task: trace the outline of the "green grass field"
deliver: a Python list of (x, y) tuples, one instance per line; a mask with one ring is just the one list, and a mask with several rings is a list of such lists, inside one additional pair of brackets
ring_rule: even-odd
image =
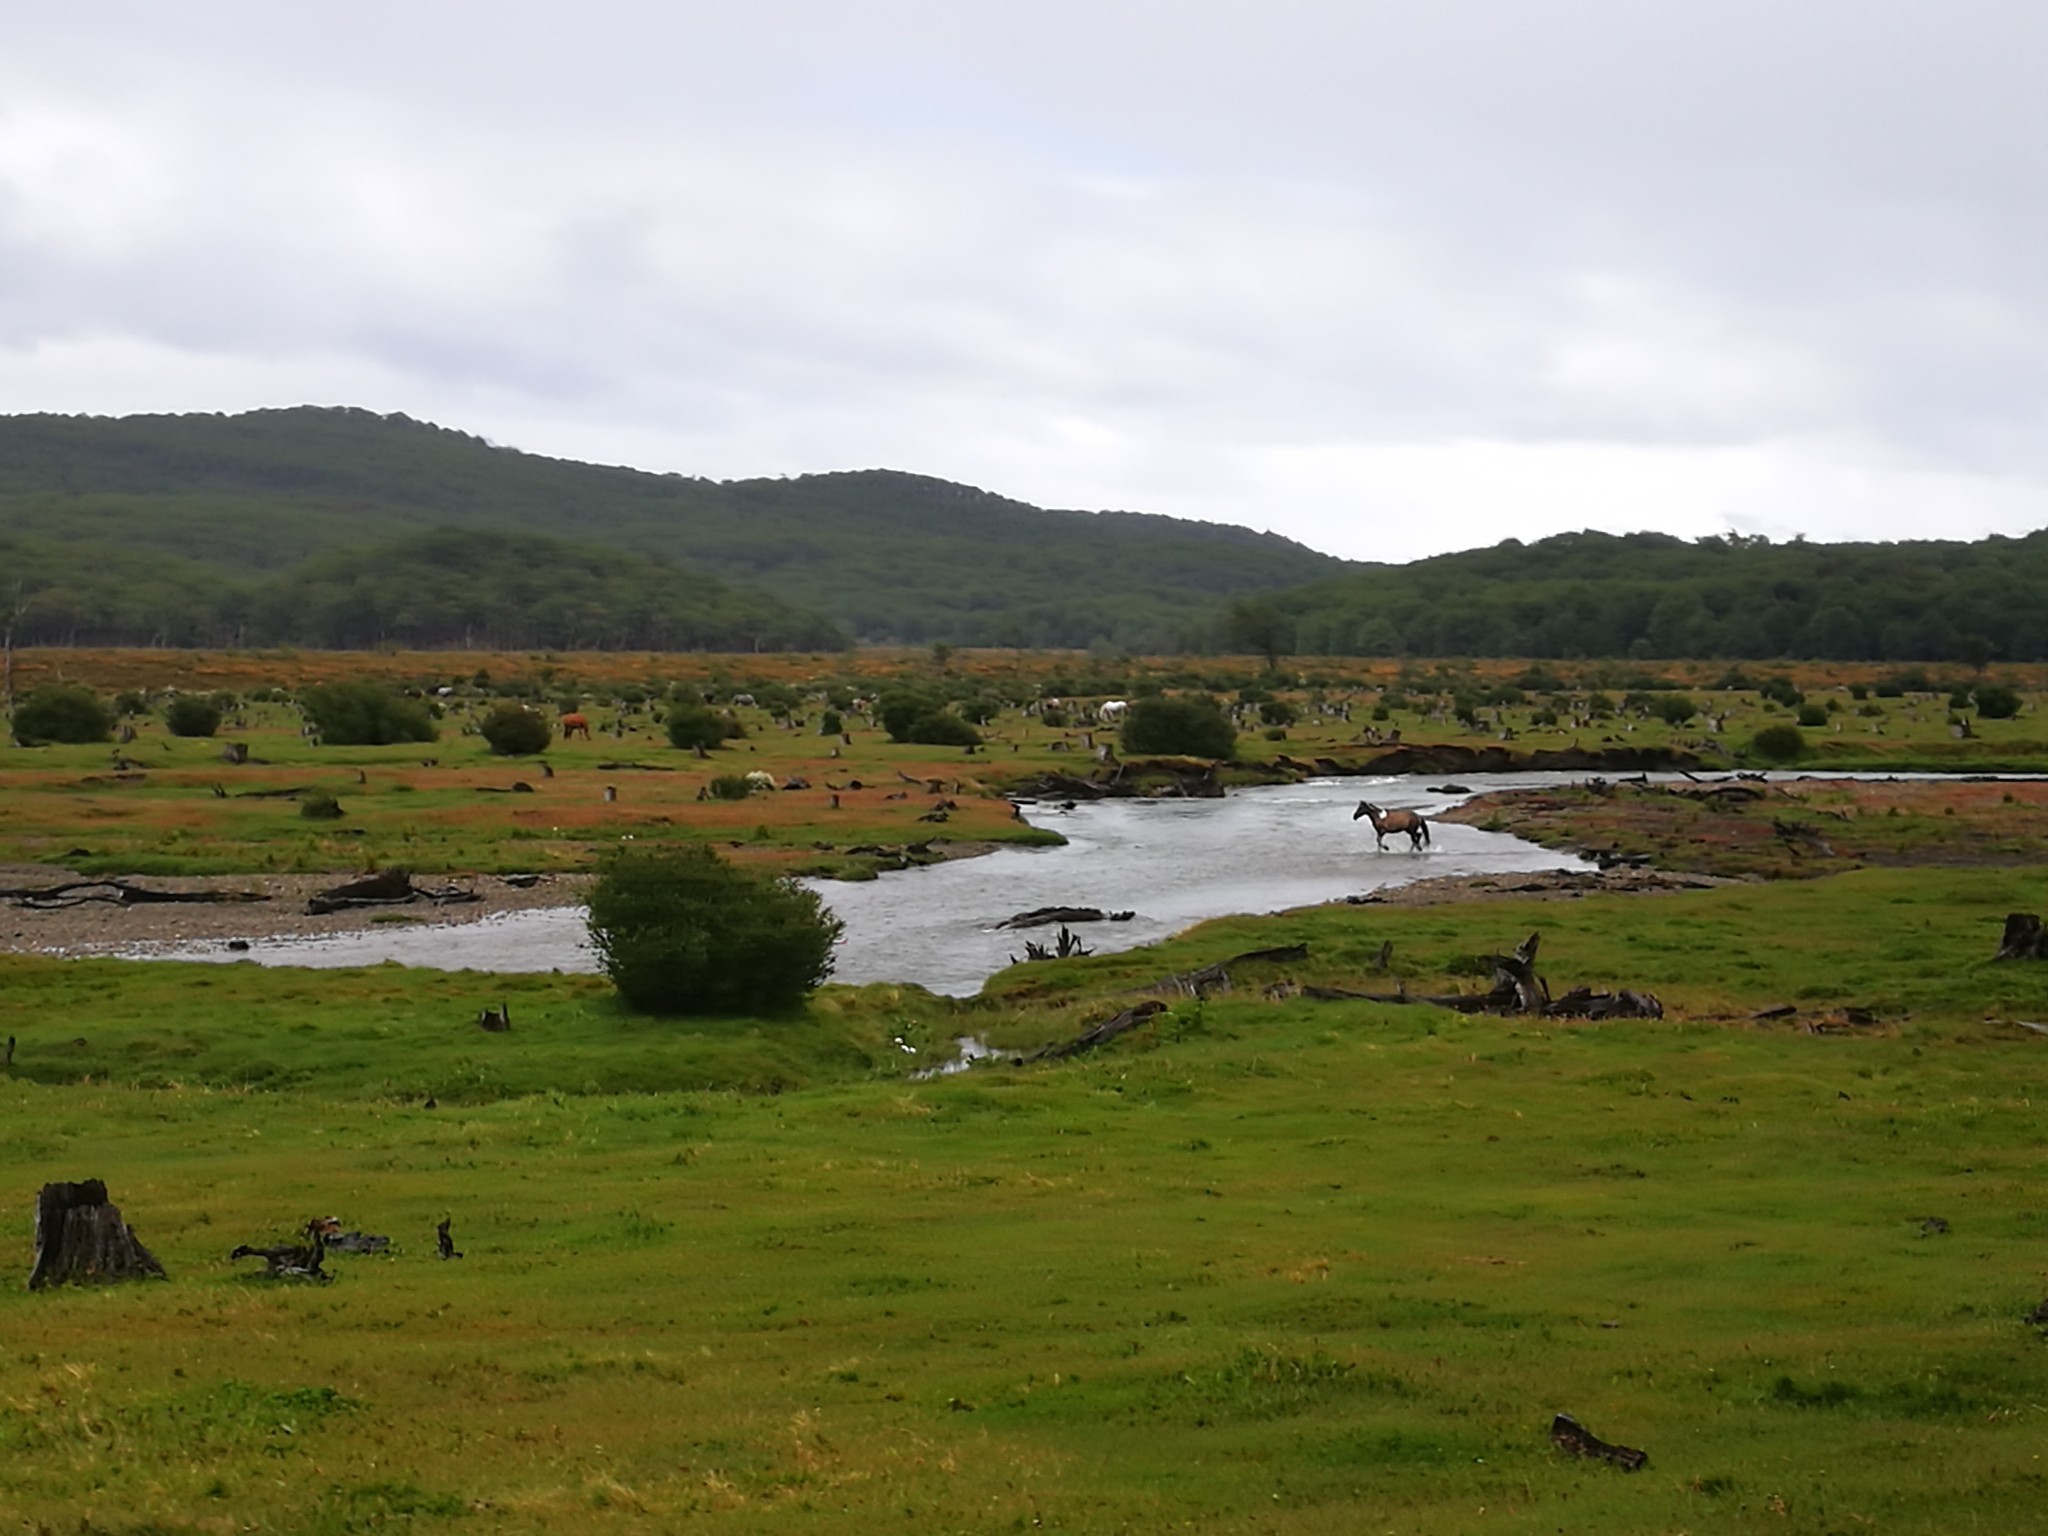
[[(34, 1532), (648, 1531), (1877, 1532), (2029, 1531), (2048, 1527), (2048, 1344), (2021, 1317), (2048, 1292), (2047, 1042), (2011, 1022), (2048, 1018), (2048, 969), (1990, 962), (2004, 912), (2041, 906), (2042, 868), (1879, 871), (1661, 897), (1412, 909), (1340, 908), (1211, 924), (1158, 949), (1013, 970), (968, 1002), (898, 988), (827, 989), (799, 1023), (659, 1024), (628, 1017), (599, 981), (0, 959), (0, 1030), (20, 1040), (0, 1093), (0, 1220), (15, 1281), (0, 1291), (0, 1529)], [(1649, 987), (1668, 1020), (1572, 1026), (1267, 994), (1281, 979), (1366, 987), (1381, 943), (1414, 991), (1438, 989), (1537, 928), (1550, 983)], [(28, 1295), (30, 1209), (42, 1181), (100, 1176), (172, 1275), (166, 1282)], [(1255, 947), (1304, 941), (1307, 962), (1248, 971), (1230, 996), (1187, 1002), (1096, 1055), (912, 1083), (905, 1074), (969, 1032), (1017, 1050), (1076, 1034), (1161, 976)], [(333, 1257), (331, 1286), (266, 1283), (224, 1256), (326, 1213), (398, 1240), (392, 1257)], [(1555, 1411), (1651, 1456), (1639, 1474), (1561, 1457), (1545, 1441)], [(517, 1027), (489, 1036), (468, 1021), (503, 994)], [(447, 1215), (464, 1259), (434, 1258), (433, 1223)], [(1874, 1010), (1874, 1026), (1830, 1026), (1847, 1005)], [(1798, 1016), (1761, 1026), (1746, 1015), (1785, 1002)]]

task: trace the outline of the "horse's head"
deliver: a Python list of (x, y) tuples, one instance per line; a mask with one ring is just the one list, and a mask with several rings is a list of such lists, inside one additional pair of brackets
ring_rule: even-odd
[(1376, 816), (1380, 814), (1379, 808), (1368, 802), (1361, 801), (1354, 812), (1352, 820), (1368, 816)]

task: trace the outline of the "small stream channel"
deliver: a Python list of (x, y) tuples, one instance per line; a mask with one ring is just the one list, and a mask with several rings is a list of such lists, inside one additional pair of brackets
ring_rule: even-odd
[[(1582, 860), (1507, 835), (1436, 823), (1430, 848), (1411, 853), (1406, 836), (1390, 837), (1386, 852), (1376, 852), (1369, 822), (1350, 819), (1359, 798), (1431, 815), (1484, 789), (1570, 781), (1578, 774), (1462, 777), (1462, 792), (1444, 793), (1411, 779), (1345, 778), (1235, 790), (1222, 800), (1098, 800), (1063, 811), (1045, 803), (1025, 810), (1030, 821), (1065, 835), (1066, 847), (1001, 850), (985, 856), (890, 874), (868, 882), (809, 881), (847, 925), (832, 979), (843, 983), (904, 982), (952, 995), (971, 995), (1032, 938), (1049, 944), (1053, 930), (997, 931), (994, 925), (1017, 913), (1053, 905), (1135, 912), (1128, 922), (1086, 924), (1077, 930), (1090, 948), (1107, 953), (1153, 942), (1207, 918), (1317, 904), (1423, 878), (1588, 867)], [(134, 958), (234, 961), (305, 967), (363, 966), (387, 962), (443, 969), (507, 972), (596, 970), (579, 907), (519, 911), (456, 926), (398, 928), (317, 938), (256, 940), (243, 952), (215, 943), (127, 951)]]

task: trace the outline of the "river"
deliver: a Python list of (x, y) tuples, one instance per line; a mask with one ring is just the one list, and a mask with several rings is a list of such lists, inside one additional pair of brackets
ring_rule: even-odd
[[(1449, 794), (1408, 779), (1345, 778), (1234, 790), (1221, 800), (1115, 800), (1027, 807), (1027, 818), (1068, 838), (1065, 847), (1004, 849), (984, 856), (883, 875), (869, 882), (811, 881), (847, 928), (835, 960), (835, 982), (910, 982), (947, 995), (971, 995), (1031, 939), (1049, 944), (1053, 930), (1000, 931), (994, 926), (1014, 914), (1050, 905), (1134, 913), (1128, 921), (1087, 924), (1075, 930), (1099, 953), (1153, 942), (1207, 918), (1316, 904), (1428, 877), (1586, 868), (1584, 861), (1502, 834), (1451, 824), (1433, 824), (1430, 847), (1412, 852), (1404, 835), (1378, 853), (1368, 821), (1351, 819), (1359, 798), (1431, 815), (1483, 789), (1571, 779), (1577, 775), (1468, 776)], [(146, 957), (313, 967), (363, 966), (387, 962), (452, 970), (589, 972), (597, 969), (579, 907), (521, 911), (462, 925), (381, 929), (319, 938), (257, 940), (244, 952), (213, 943), (149, 949)]]

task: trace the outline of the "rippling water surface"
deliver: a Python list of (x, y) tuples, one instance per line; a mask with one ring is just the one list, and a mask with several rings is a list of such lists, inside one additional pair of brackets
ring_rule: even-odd
[[(847, 925), (833, 979), (850, 983), (904, 981), (949, 994), (969, 995), (1033, 938), (1047, 943), (1050, 930), (996, 931), (994, 925), (1019, 912), (1052, 905), (1135, 912), (1129, 922), (1088, 924), (1076, 930), (1099, 953), (1128, 948), (1167, 936), (1205, 918), (1315, 904), (1427, 877), (1590, 867), (1583, 861), (1509, 836), (1456, 825), (1432, 825), (1433, 845), (1411, 853), (1406, 836), (1389, 838), (1386, 852), (1376, 852), (1369, 822), (1350, 819), (1359, 798), (1431, 814), (1467, 796), (1426, 789), (1412, 781), (1350, 778), (1233, 791), (1223, 800), (1100, 801), (1062, 812), (1047, 804), (1026, 810), (1032, 821), (1067, 836), (1065, 848), (1017, 849), (884, 876), (872, 882), (810, 882)], [(149, 952), (155, 958), (250, 960), (270, 965), (355, 966), (384, 962), (481, 971), (596, 970), (579, 907), (515, 912), (460, 926), (391, 928), (316, 939), (258, 940), (244, 953), (215, 944)], [(1459, 781), (1471, 791), (1575, 776), (1474, 776)]]

